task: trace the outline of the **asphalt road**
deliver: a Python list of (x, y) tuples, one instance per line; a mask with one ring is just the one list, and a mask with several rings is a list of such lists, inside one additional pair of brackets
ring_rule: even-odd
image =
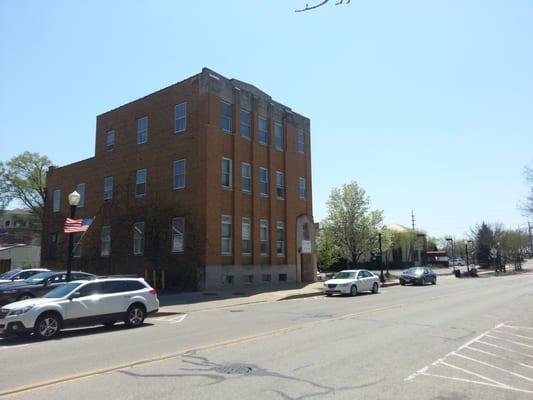
[(218, 399), (415, 399), (533, 399), (533, 273), (510, 276), (458, 280), (451, 277), (442, 277), (437, 286), (384, 288), (378, 295), (365, 294), (354, 297), (315, 297), (278, 302), (257, 304), (192, 313), (188, 315), (172, 314), (149, 319), (144, 327), (132, 330), (117, 327), (111, 330), (98, 327), (65, 332), (58, 340), (44, 342), (16, 339), (0, 339), (0, 396), (18, 399)]

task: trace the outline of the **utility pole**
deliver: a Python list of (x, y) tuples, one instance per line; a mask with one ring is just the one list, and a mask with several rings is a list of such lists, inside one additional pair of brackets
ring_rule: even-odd
[(380, 232), (378, 233), (379, 247), (379, 259), (381, 271), (380, 278), (381, 282), (383, 283), (385, 282), (383, 266), (382, 251), (382, 233)]
[(411, 213), (412, 225), (412, 229), (414, 232), (415, 228), (415, 220), (414, 213), (413, 209)]

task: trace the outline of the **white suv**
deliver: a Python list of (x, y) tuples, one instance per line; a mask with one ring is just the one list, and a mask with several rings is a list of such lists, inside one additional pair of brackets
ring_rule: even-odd
[(88, 281), (76, 281), (68, 283), (54, 289), (41, 298), (34, 298), (9, 304), (0, 309), (0, 334), (19, 334), (33, 332), (36, 337), (42, 339), (55, 338), (63, 327), (90, 325), (101, 323), (107, 326), (111, 326), (118, 321), (123, 321), (128, 327), (136, 327), (142, 325), (146, 316), (151, 313), (157, 312), (159, 305), (156, 290), (152, 288), (141, 278), (99, 278)]

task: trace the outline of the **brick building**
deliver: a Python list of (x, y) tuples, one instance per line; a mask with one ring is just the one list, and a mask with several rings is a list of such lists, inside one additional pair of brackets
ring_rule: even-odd
[[(97, 217), (75, 250), (73, 267), (101, 274), (130, 273), (145, 276), (156, 285), (181, 289), (209, 288), (226, 285), (260, 284), (314, 280), (316, 268), (314, 252), (314, 227), (312, 214), (310, 135), (310, 121), (251, 85), (234, 79), (228, 79), (204, 67), (202, 73), (98, 116), (94, 157), (49, 171), (47, 181), (46, 223), (44, 228), (43, 265), (61, 269), (66, 264), (68, 237), (61, 232), (64, 220), (69, 214), (68, 194), (76, 188), (82, 197), (76, 212), (76, 218)], [(81, 238), (76, 234), (75, 243)]]

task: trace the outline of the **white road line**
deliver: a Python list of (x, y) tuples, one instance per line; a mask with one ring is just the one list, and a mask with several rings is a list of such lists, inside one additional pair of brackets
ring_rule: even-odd
[(477, 343), (488, 346), (497, 348), (510, 352), (519, 354), (525, 356), (533, 358), (533, 355), (530, 355), (526, 353), (522, 353), (518, 351), (501, 346), (486, 342), (480, 340)]
[(154, 318), (155, 321), (166, 322), (173, 323), (177, 323), (181, 322), (186, 318), (188, 314), (179, 314), (177, 315), (166, 316), (162, 317)]
[(491, 338), (507, 342), (530, 348), (532, 348), (533, 350), (533, 345), (531, 345), (514, 341), (508, 339), (502, 338), (495, 336), (487, 334), (486, 336)]
[(455, 353), (454, 356), (469, 360), (480, 364), (483, 365), (493, 368), (502, 372), (505, 372), (509, 374), (526, 380), (530, 382), (533, 382), (533, 378), (527, 377), (523, 375), (512, 372), (483, 361), (478, 360), (470, 357)]
[(526, 393), (533, 393), (533, 391), (511, 387), (506, 385), (503, 386), (489, 383), (465, 379), (463, 378), (450, 377), (442, 375), (426, 373), (422, 373), (419, 375), (441, 378), (446, 379), (463, 382), (469, 383), (473, 383), (483, 385), (514, 391)]
[(501, 387), (508, 386), (502, 383), (474, 372), (465, 369), (445, 362), (441, 362), (440, 364), (444, 365), (450, 368), (458, 370), (469, 375), (472, 375), (498, 385)]
[(515, 334), (509, 332), (505, 332), (497, 331), (497, 333), (504, 335), (508, 335), (520, 338), (531, 340), (533, 340), (533, 337), (526, 336)]
[(520, 330), (533, 330), (533, 327), (514, 326), (510, 325), (502, 324), (502, 326), (513, 329)]
[(508, 358), (499, 356), (495, 354), (470, 346), (469, 345), (466, 349), (478, 352), (484, 354), (489, 355), (502, 360), (520, 365), (529, 368), (533, 369), (533, 366), (516, 361), (513, 360)]

